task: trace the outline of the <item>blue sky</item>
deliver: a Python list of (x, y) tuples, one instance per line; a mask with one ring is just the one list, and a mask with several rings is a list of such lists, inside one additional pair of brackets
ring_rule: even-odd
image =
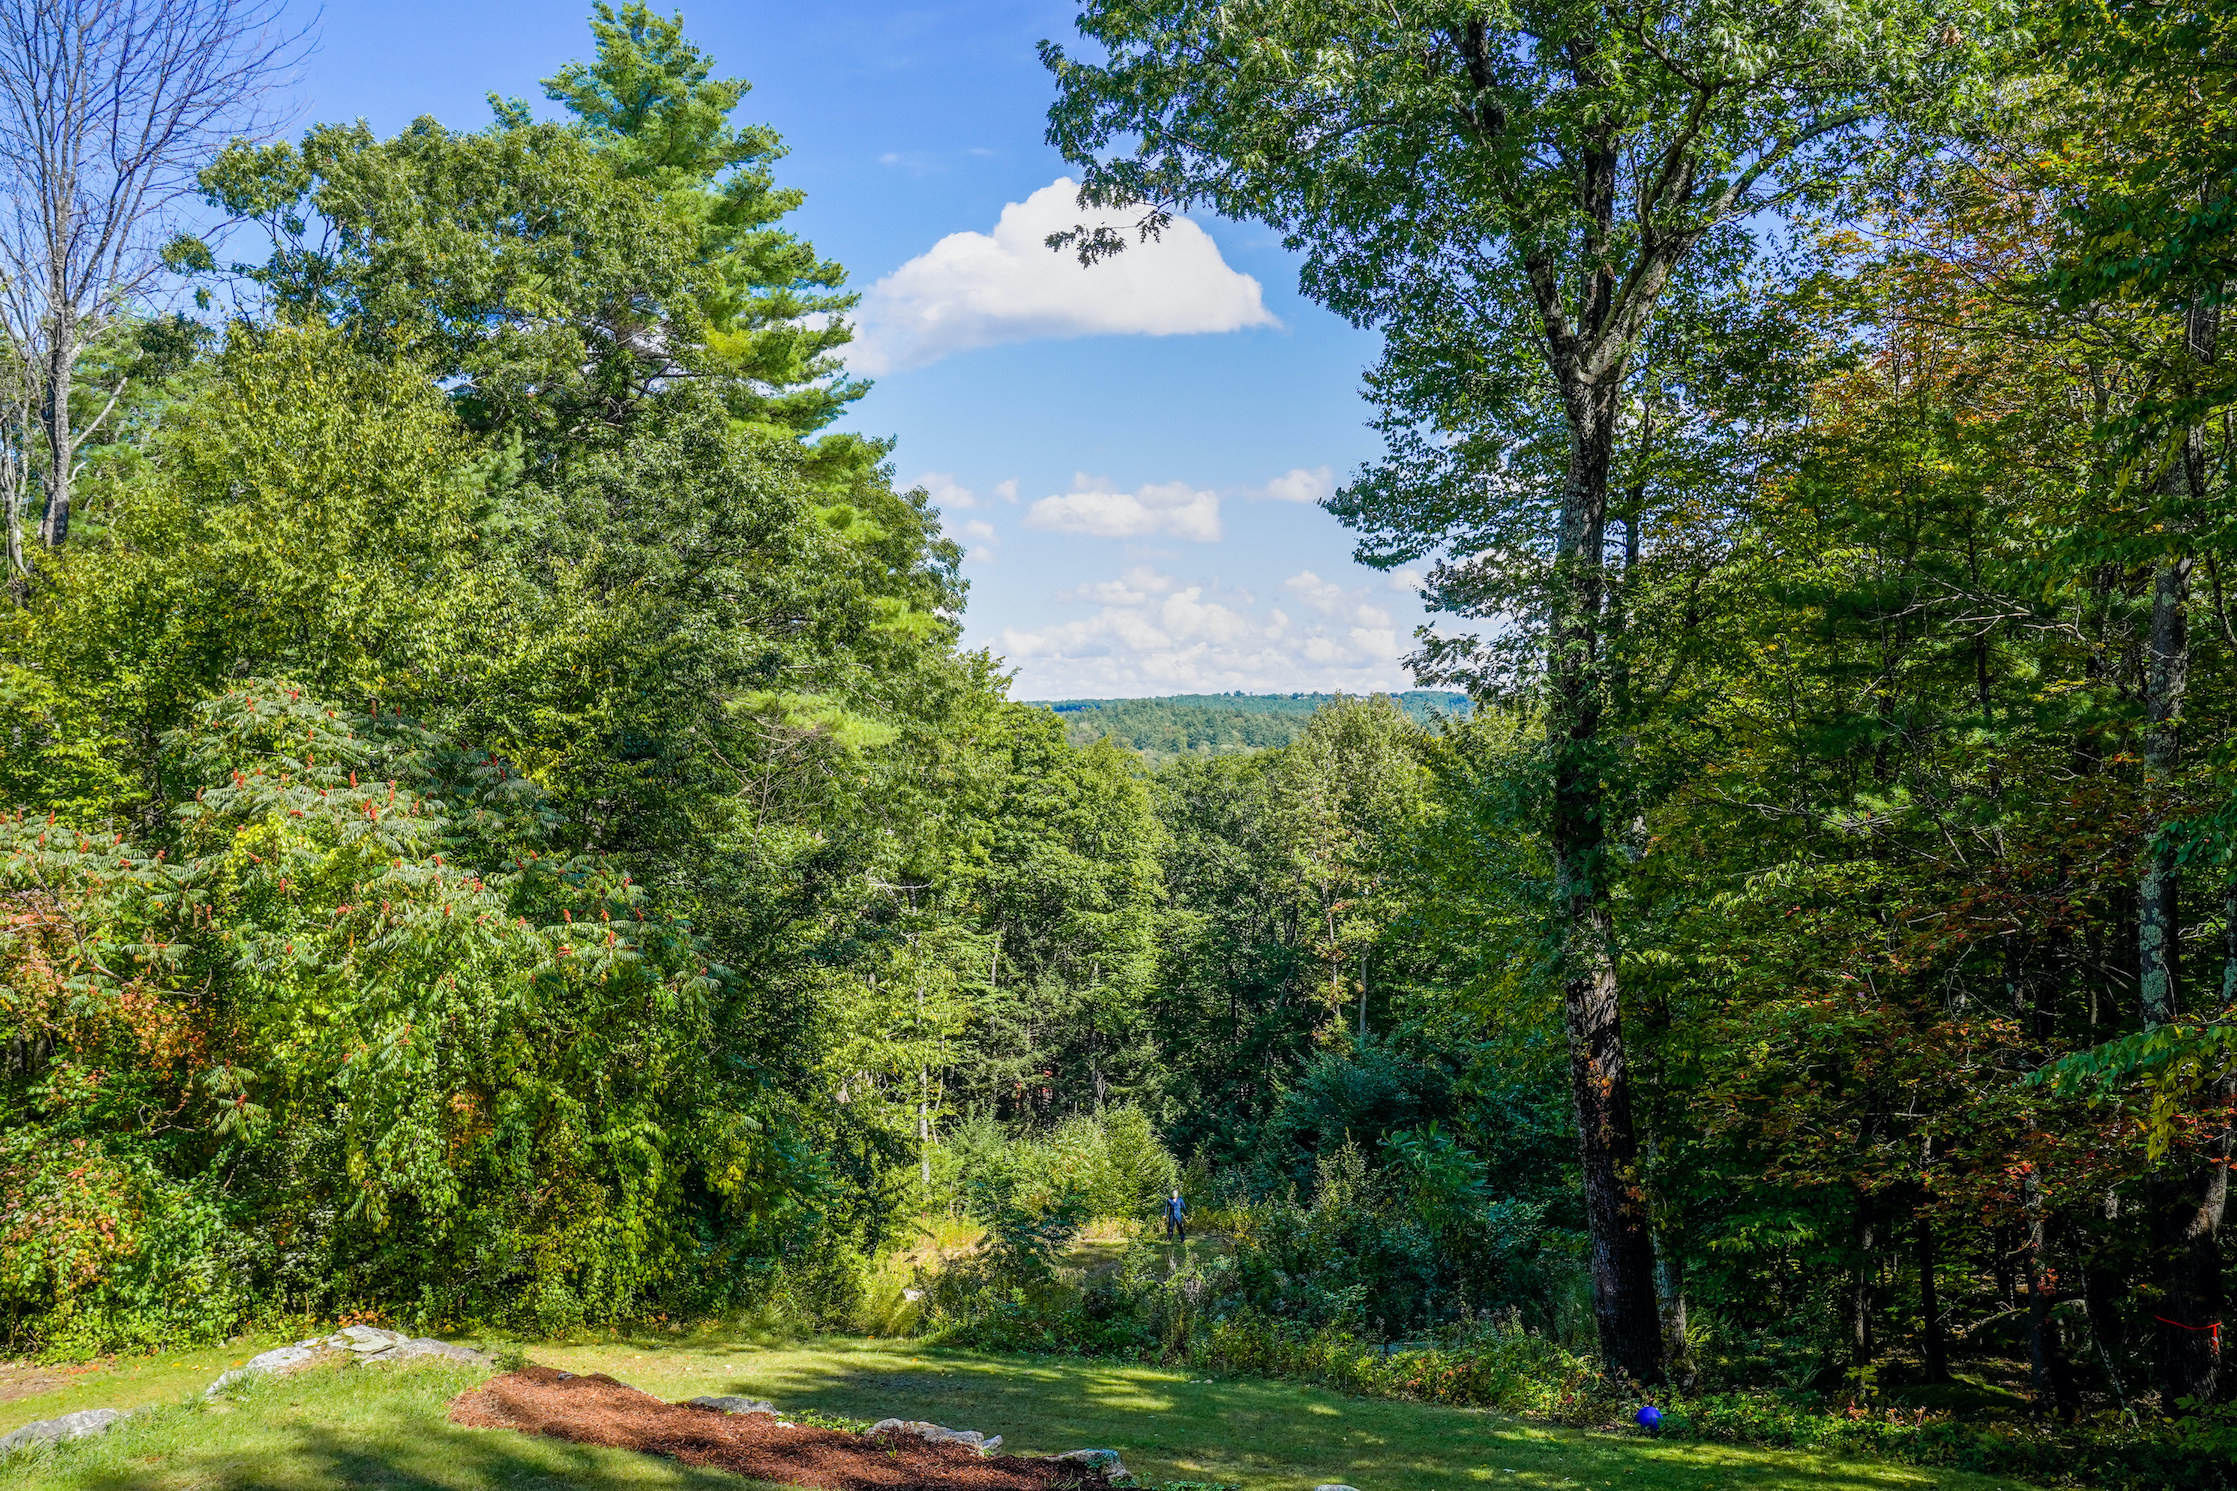
[[(1091, 271), (1038, 247), (1039, 235), (1076, 215), (1041, 130), (1051, 85), (1034, 52), (1041, 38), (1070, 39), (1072, 0), (909, 4), (872, 0), (777, 4), (729, 0), (683, 7), (687, 31), (728, 74), (754, 83), (740, 114), (776, 126), (792, 151), (778, 175), (809, 193), (792, 226), (850, 269), (850, 287), (867, 295), (855, 363), (877, 379), (846, 424), (897, 441), (896, 471), (938, 495), (949, 527), (970, 549), (966, 640), (1008, 659), (1020, 698), (1406, 687), (1401, 657), (1422, 611), (1406, 580), (1353, 564), (1350, 534), (1310, 500), (1376, 453), (1357, 387), (1378, 343), (1296, 295), (1294, 260), (1263, 227), (1208, 220)], [(491, 91), (543, 101), (536, 81), (590, 50), (586, 2), (327, 0), (297, 90), (300, 121), (364, 118), (385, 133), (424, 113), (456, 126), (478, 127)]]

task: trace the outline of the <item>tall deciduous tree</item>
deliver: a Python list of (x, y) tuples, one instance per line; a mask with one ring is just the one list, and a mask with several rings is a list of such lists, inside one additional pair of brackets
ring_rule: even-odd
[[(2147, 723), (2140, 751), (2155, 834), (2137, 874), (2139, 1011), (2147, 1035), (2230, 995), (2231, 976), (2187, 977), (2181, 965), (2185, 892), (2179, 799), (2191, 681), (2193, 587), (2228, 535), (2217, 511), (2229, 480), (2226, 449), (2217, 453), (2209, 431), (2237, 400), (2220, 325), (2237, 269), (2237, 20), (2216, 4), (2062, 6), (2061, 49), (2069, 75), (2089, 104), (2065, 132), (2079, 171), (2068, 204), (2072, 236), (2049, 280), (2069, 308), (2099, 319), (2110, 309), (2159, 314), (2160, 344), (2139, 349), (2142, 394), (2125, 419), (2108, 423), (2145, 521), (2092, 533), (2098, 551), (2127, 565), (2148, 565), (2152, 578), (2141, 693)], [(2218, 1235), (2227, 1199), (2227, 1133), (2214, 1154), (2181, 1175), (2168, 1168), (2156, 1178), (2151, 1204), (2164, 1301), (2154, 1327), (2163, 1396), (2210, 1401), (2218, 1395), (2219, 1356), (2206, 1329), (2221, 1314), (2223, 1289)]]
[[(160, 226), (165, 207), (191, 190), (209, 151), (247, 124), (266, 87), (292, 56), (294, 36), (275, 30), (280, 7), (271, 0), (9, 0), (0, 6), (0, 324), (21, 374), (43, 445), (40, 475), (46, 500), (40, 533), (48, 548), (60, 548), (69, 533), (72, 483), (79, 449), (108, 408), (84, 426), (73, 420), (72, 397), (80, 352), (101, 329), (125, 311), (160, 266)], [(22, 521), (25, 484), (10, 483), (10, 556), (22, 567), (16, 526)]]
[[(1043, 48), (1059, 87), (1049, 138), (1085, 170), (1084, 202), (1145, 205), (1145, 237), (1189, 203), (1272, 224), (1306, 254), (1304, 289), (1361, 324), (1410, 326), (1433, 340), (1443, 320), (1489, 351), (1517, 385), (1557, 396), (1568, 442), (1555, 508), (1553, 562), (1529, 609), (1540, 626), (1552, 789), (1548, 827), (1564, 934), (1562, 975), (1591, 1234), (1596, 1323), (1607, 1363), (1643, 1383), (1664, 1376), (1649, 1230), (1625, 1067), (1608, 877), (1607, 518), (1622, 396), (1666, 289), (1717, 229), (1833, 188), (1887, 138), (1880, 126), (1903, 100), (1946, 86), (1971, 53), (1948, 11), (1905, 0), (1736, 6), (1720, 0), (1483, 6), (1443, 0), (1098, 0), (1083, 11), (1080, 29), (1109, 55), (1100, 65)], [(1124, 235), (1104, 228), (1058, 236), (1089, 259), (1124, 248)], [(1501, 501), (1501, 482), (1485, 481), (1484, 501)]]

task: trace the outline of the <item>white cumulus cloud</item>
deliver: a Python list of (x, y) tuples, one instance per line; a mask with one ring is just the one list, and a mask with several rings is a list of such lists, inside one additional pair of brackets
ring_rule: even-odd
[(1026, 526), (1040, 530), (1082, 534), (1100, 538), (1138, 538), (1161, 534), (1202, 542), (1217, 542), (1222, 536), (1220, 500), (1215, 491), (1194, 488), (1185, 482), (1151, 483), (1131, 492), (1117, 490), (1107, 481), (1078, 473), (1071, 493), (1040, 498), (1027, 510)]
[(1134, 219), (1128, 212), (1083, 212), (1073, 180), (1063, 178), (1004, 208), (992, 233), (955, 232), (874, 284), (859, 309), (857, 338), (846, 354), (851, 369), (871, 375), (925, 365), (957, 351), (1001, 343), (1103, 334), (1167, 335), (1232, 331), (1280, 324), (1265, 307), (1258, 281), (1227, 266), (1211, 236), (1190, 220), (1177, 217), (1156, 241), (1134, 242), (1115, 258), (1084, 268), (1071, 253), (1049, 250), (1046, 235), (1081, 223), (1125, 229)]
[(1313, 469), (1295, 468), (1249, 495), (1264, 499), (1316, 505), (1334, 494), (1335, 487), (1333, 469), (1324, 465)]
[(971, 519), (960, 524), (954, 532), (969, 545), (965, 557), (967, 562), (992, 563), (997, 556), (999, 537), (992, 525), (981, 520)]
[(1284, 581), (1283, 588), (1296, 596), (1300, 602), (1324, 616), (1349, 623), (1355, 628), (1368, 630), (1378, 637), (1387, 632), (1394, 637), (1391, 613), (1367, 601), (1367, 590), (1352, 590), (1322, 578), (1312, 571), (1306, 570)]
[(1326, 617), (1299, 622), (1278, 606), (1260, 606), (1249, 592), (1207, 581), (1186, 583), (1146, 566), (1136, 566), (1114, 580), (1084, 584), (1058, 594), (1059, 600), (1096, 608), (1090, 614), (1036, 628), (1005, 628), (998, 648), (1019, 672), (1018, 697), (1037, 698), (1146, 695), (1229, 691), (1290, 691), (1301, 687), (1365, 692), (1409, 686), (1398, 660), (1404, 644), (1386, 614), (1376, 626), (1361, 596), (1307, 572), (1285, 586), (1309, 609)]
[(933, 504), (943, 511), (954, 511), (972, 508), (976, 505), (976, 498), (971, 490), (962, 486), (950, 473), (931, 472), (920, 476), (914, 484), (926, 491)]
[(1059, 601), (1127, 605), (1139, 605), (1155, 595), (1167, 593), (1176, 587), (1176, 580), (1148, 566), (1137, 566), (1128, 570), (1120, 579), (1092, 583), (1056, 592)]

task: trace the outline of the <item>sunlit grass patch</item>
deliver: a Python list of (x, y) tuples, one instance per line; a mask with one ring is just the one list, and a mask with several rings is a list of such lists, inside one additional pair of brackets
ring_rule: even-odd
[(143, 1408), (108, 1433), (0, 1461), (0, 1488), (13, 1491), (323, 1491), (336, 1487), (411, 1487), (426, 1491), (478, 1491), (595, 1486), (624, 1491), (738, 1491), (750, 1483), (648, 1456), (452, 1425), (445, 1416), (451, 1398), (487, 1375), (483, 1370), (454, 1363), (424, 1361), (393, 1366), (323, 1367), (297, 1375), (260, 1378), (238, 1391), (204, 1400), (197, 1385), (191, 1396)]
[[(1301, 1384), (1110, 1361), (1052, 1357), (1010, 1358), (848, 1337), (795, 1341), (740, 1328), (657, 1321), (632, 1329), (529, 1344), (528, 1359), (570, 1371), (601, 1371), (668, 1400), (726, 1392), (769, 1398), (784, 1407), (856, 1419), (915, 1418), (1005, 1435), (1005, 1449), (1037, 1454), (1093, 1446), (1115, 1448), (1145, 1481), (1239, 1482), (1251, 1491), (1303, 1491), (1333, 1481), (1372, 1491), (1472, 1491), (1491, 1486), (1563, 1491), (2024, 1491), (2015, 1481), (1826, 1455), (1572, 1431), (1477, 1410), (1349, 1397)], [(431, 1361), (391, 1367), (326, 1367), (294, 1376), (265, 1378), (207, 1401), (200, 1389), (253, 1348), (243, 1342), (216, 1352), (181, 1352), (81, 1374), (63, 1386), (3, 1404), (14, 1424), (80, 1407), (152, 1405), (105, 1435), (0, 1463), (0, 1491), (322, 1491), (335, 1487), (411, 1488), (415, 1491), (740, 1491), (750, 1483), (646, 1456), (454, 1426), (445, 1417), (450, 1398), (487, 1374), (467, 1365)]]

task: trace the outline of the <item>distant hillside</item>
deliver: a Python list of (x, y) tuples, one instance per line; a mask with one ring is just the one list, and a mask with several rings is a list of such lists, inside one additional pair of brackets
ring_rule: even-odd
[[(1155, 767), (1183, 755), (1215, 756), (1241, 753), (1286, 745), (1295, 738), (1314, 711), (1338, 697), (1330, 694), (1247, 695), (1238, 693), (1154, 698), (1039, 701), (1065, 718), (1068, 739), (1082, 745), (1107, 736), (1136, 751)], [(1434, 691), (1409, 691), (1391, 696), (1410, 717), (1426, 722), (1440, 716), (1468, 714), (1470, 706), (1465, 694)]]

